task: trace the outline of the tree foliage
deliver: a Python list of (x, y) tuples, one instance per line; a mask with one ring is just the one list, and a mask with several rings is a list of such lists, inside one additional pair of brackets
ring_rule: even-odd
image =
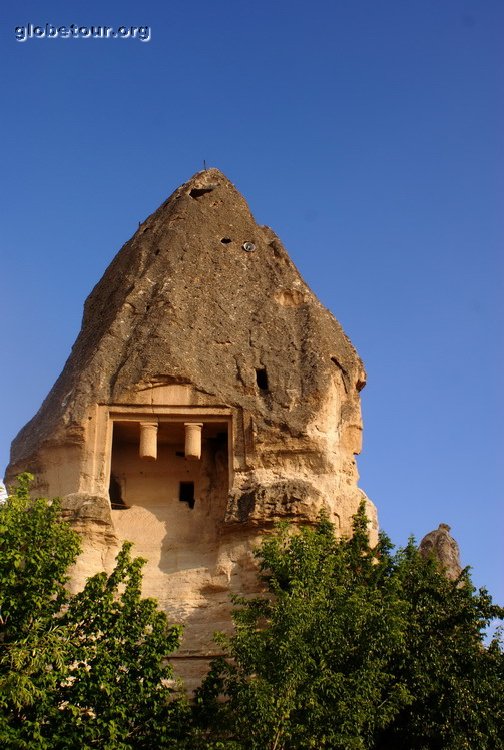
[(68, 572), (79, 552), (79, 536), (61, 520), (59, 502), (29, 498), (29, 475), (23, 475), (7, 503), (0, 507), (0, 745), (8, 750), (95, 748), (110, 750), (190, 749), (225, 750), (504, 750), (504, 655), (498, 635), (485, 646), (485, 630), (492, 619), (504, 616), (485, 590), (475, 591), (466, 569), (456, 581), (448, 580), (434, 559), (420, 557), (413, 540), (396, 552), (383, 534), (375, 548), (370, 544), (364, 506), (356, 513), (351, 539), (337, 539), (331, 524), (324, 516), (314, 528), (298, 528), (283, 524), (256, 551), (263, 585), (262, 595), (234, 597), (234, 634), (218, 636), (227, 656), (215, 660), (196, 697), (191, 716), (185, 703), (174, 698), (172, 670), (165, 660), (179, 644), (180, 628), (169, 625), (153, 599), (141, 598), (142, 560), (132, 558), (129, 544), (122, 546), (113, 573), (93, 576), (78, 595), (68, 594)]
[(395, 553), (384, 535), (374, 549), (370, 546), (364, 505), (354, 519), (354, 537), (337, 541), (331, 524), (323, 517), (316, 527), (294, 532), (287, 525), (265, 540), (257, 554), (266, 591), (261, 597), (235, 597), (234, 635), (218, 637), (229, 656), (215, 660), (197, 696), (195, 715), (201, 730), (202, 746), (249, 750), (286, 750), (317, 748), (353, 750), (466, 750), (495, 750), (503, 747), (504, 727), (502, 684), (504, 657), (497, 638), (485, 649), (483, 641), (485, 627), (492, 617), (503, 617), (503, 610), (493, 605), (486, 591), (475, 592), (466, 570), (456, 582), (447, 579), (434, 560), (421, 558), (412, 539), (406, 548)]
[(392, 653), (390, 661), (391, 669), (403, 683), (411, 696), (411, 703), (403, 707), (392, 724), (379, 734), (374, 747), (380, 750), (402, 750), (405, 746), (412, 750), (501, 750), (504, 746), (504, 655), (499, 631), (485, 647), (485, 633), (492, 619), (503, 619), (504, 609), (492, 604), (492, 598), (485, 589), (474, 590), (467, 568), (457, 581), (450, 581), (439, 568), (435, 558), (424, 560), (411, 540), (407, 547), (396, 554), (394, 561), (394, 574), (399, 579), (403, 598), (409, 603), (406, 654)]
[(78, 747), (108, 750), (146, 750), (155, 747), (170, 747), (185, 731), (184, 724), (187, 710), (181, 702), (174, 700), (171, 687), (173, 674), (165, 659), (179, 645), (180, 627), (168, 625), (165, 615), (157, 610), (155, 601), (141, 597), (141, 558), (132, 559), (129, 544), (123, 546), (111, 575), (99, 574), (89, 579), (82, 592), (71, 596), (65, 587), (69, 567), (75, 560), (79, 550), (79, 536), (60, 520), (59, 502), (29, 498), (29, 475), (23, 475), (9, 500), (0, 508), (0, 746), (7, 748), (45, 748), (68, 750)]

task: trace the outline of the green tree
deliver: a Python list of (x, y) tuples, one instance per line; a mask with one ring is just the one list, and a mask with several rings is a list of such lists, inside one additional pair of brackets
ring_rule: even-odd
[(35, 623), (49, 622), (59, 611), (68, 598), (65, 586), (68, 581), (68, 569), (75, 560), (80, 549), (79, 536), (66, 524), (60, 522), (60, 509), (57, 500), (51, 503), (41, 498), (30, 500), (29, 489), (33, 477), (27, 473), (20, 476), (9, 500), (0, 506), (0, 618), (1, 635), (6, 643), (16, 638), (21, 638), (30, 633)]
[(155, 747), (177, 747), (177, 739), (184, 734), (187, 709), (184, 703), (173, 698), (173, 672), (165, 659), (179, 644), (180, 627), (168, 625), (165, 615), (157, 610), (155, 600), (141, 597), (141, 570), (144, 560), (131, 558), (129, 543), (122, 547), (111, 575), (99, 574), (89, 579), (81, 593), (72, 596), (67, 592), (68, 568), (75, 560), (79, 550), (79, 536), (61, 519), (58, 502), (29, 498), (29, 475), (22, 475), (16, 489), (0, 510), (0, 746), (7, 748), (31, 748), (69, 750), (77, 747), (110, 750), (146, 750)]
[(404, 654), (392, 654), (390, 669), (406, 686), (412, 700), (376, 738), (375, 750), (470, 750), (501, 750), (504, 746), (504, 656), (498, 632), (488, 646), (484, 646), (484, 636), (491, 619), (504, 617), (504, 609), (494, 605), (486, 589), (475, 591), (466, 568), (457, 581), (451, 581), (440, 571), (435, 557), (425, 561), (412, 541), (394, 557), (395, 575), (400, 582), (403, 598), (407, 601), (409, 609), (407, 635), (408, 648)]
[(331, 524), (323, 517), (316, 527), (294, 531), (283, 525), (274, 536), (265, 540), (257, 554), (266, 590), (262, 597), (236, 597), (233, 617), (235, 628), (232, 637), (218, 636), (229, 656), (215, 660), (197, 696), (195, 713), (202, 747), (224, 747), (251, 750), (287, 750), (315, 748), (354, 750), (396, 748), (417, 750), (483, 750), (503, 747), (502, 683), (503, 653), (496, 639), (488, 649), (483, 646), (484, 627), (492, 617), (504, 615), (503, 610), (493, 605), (486, 591), (475, 593), (466, 571), (458, 582), (448, 581), (433, 560), (423, 560), (412, 542), (394, 555), (388, 538), (382, 536), (376, 548), (370, 547), (364, 505), (355, 517), (353, 538), (336, 540)]

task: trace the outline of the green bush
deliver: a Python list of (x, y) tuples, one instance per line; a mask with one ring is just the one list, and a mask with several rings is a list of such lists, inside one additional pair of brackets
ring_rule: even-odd
[(141, 597), (141, 570), (144, 560), (131, 558), (129, 544), (123, 545), (111, 576), (101, 573), (89, 579), (81, 593), (72, 596), (67, 592), (68, 571), (79, 551), (79, 536), (60, 518), (59, 502), (29, 498), (29, 475), (22, 475), (15, 490), (0, 510), (0, 745), (4, 748), (50, 749), (99, 748), (103, 750), (148, 750), (159, 747), (175, 747), (177, 739), (186, 733), (187, 706), (174, 698), (171, 686), (173, 674), (165, 659), (178, 647), (181, 631), (180, 627), (168, 625), (165, 615), (157, 610), (155, 600)]

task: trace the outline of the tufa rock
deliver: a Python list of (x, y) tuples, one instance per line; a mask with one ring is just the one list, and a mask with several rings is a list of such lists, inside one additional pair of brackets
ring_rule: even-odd
[(447, 577), (451, 580), (456, 580), (462, 571), (460, 560), (460, 553), (458, 545), (456, 541), (450, 534), (450, 526), (442, 522), (436, 530), (432, 531), (425, 536), (421, 541), (419, 547), (419, 551), (422, 556), (426, 558), (433, 555), (438, 561), (444, 570)]
[[(145, 593), (155, 596), (173, 620), (186, 624), (184, 644), (178, 658), (181, 673), (195, 685), (215, 650), (211, 633), (229, 627), (229, 592), (255, 591), (258, 585), (252, 551), (263, 533), (282, 517), (312, 524), (324, 507), (341, 534), (350, 534), (352, 517), (365, 494), (358, 488), (355, 455), (360, 452), (362, 429), (359, 392), (365, 384), (364, 366), (340, 325), (306, 285), (274, 231), (255, 222), (244, 199), (220, 171), (211, 169), (196, 174), (152, 214), (118, 253), (86, 301), (81, 331), (60, 376), (37, 414), (13, 440), (8, 478), (26, 469), (37, 475), (39, 494), (62, 497), (66, 514), (83, 535), (84, 549), (72, 577), (77, 588), (90, 573), (110, 567), (122, 539), (133, 540), (136, 553), (146, 557)], [(367, 500), (373, 535), (377, 528), (375, 507)]]

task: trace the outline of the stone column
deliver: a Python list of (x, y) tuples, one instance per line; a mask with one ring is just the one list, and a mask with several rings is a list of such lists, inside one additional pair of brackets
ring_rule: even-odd
[(201, 458), (201, 438), (203, 423), (184, 423), (185, 433), (185, 458), (197, 460)]
[(157, 422), (140, 422), (140, 437), (139, 454), (142, 459), (156, 460), (157, 456), (157, 434), (158, 426)]

